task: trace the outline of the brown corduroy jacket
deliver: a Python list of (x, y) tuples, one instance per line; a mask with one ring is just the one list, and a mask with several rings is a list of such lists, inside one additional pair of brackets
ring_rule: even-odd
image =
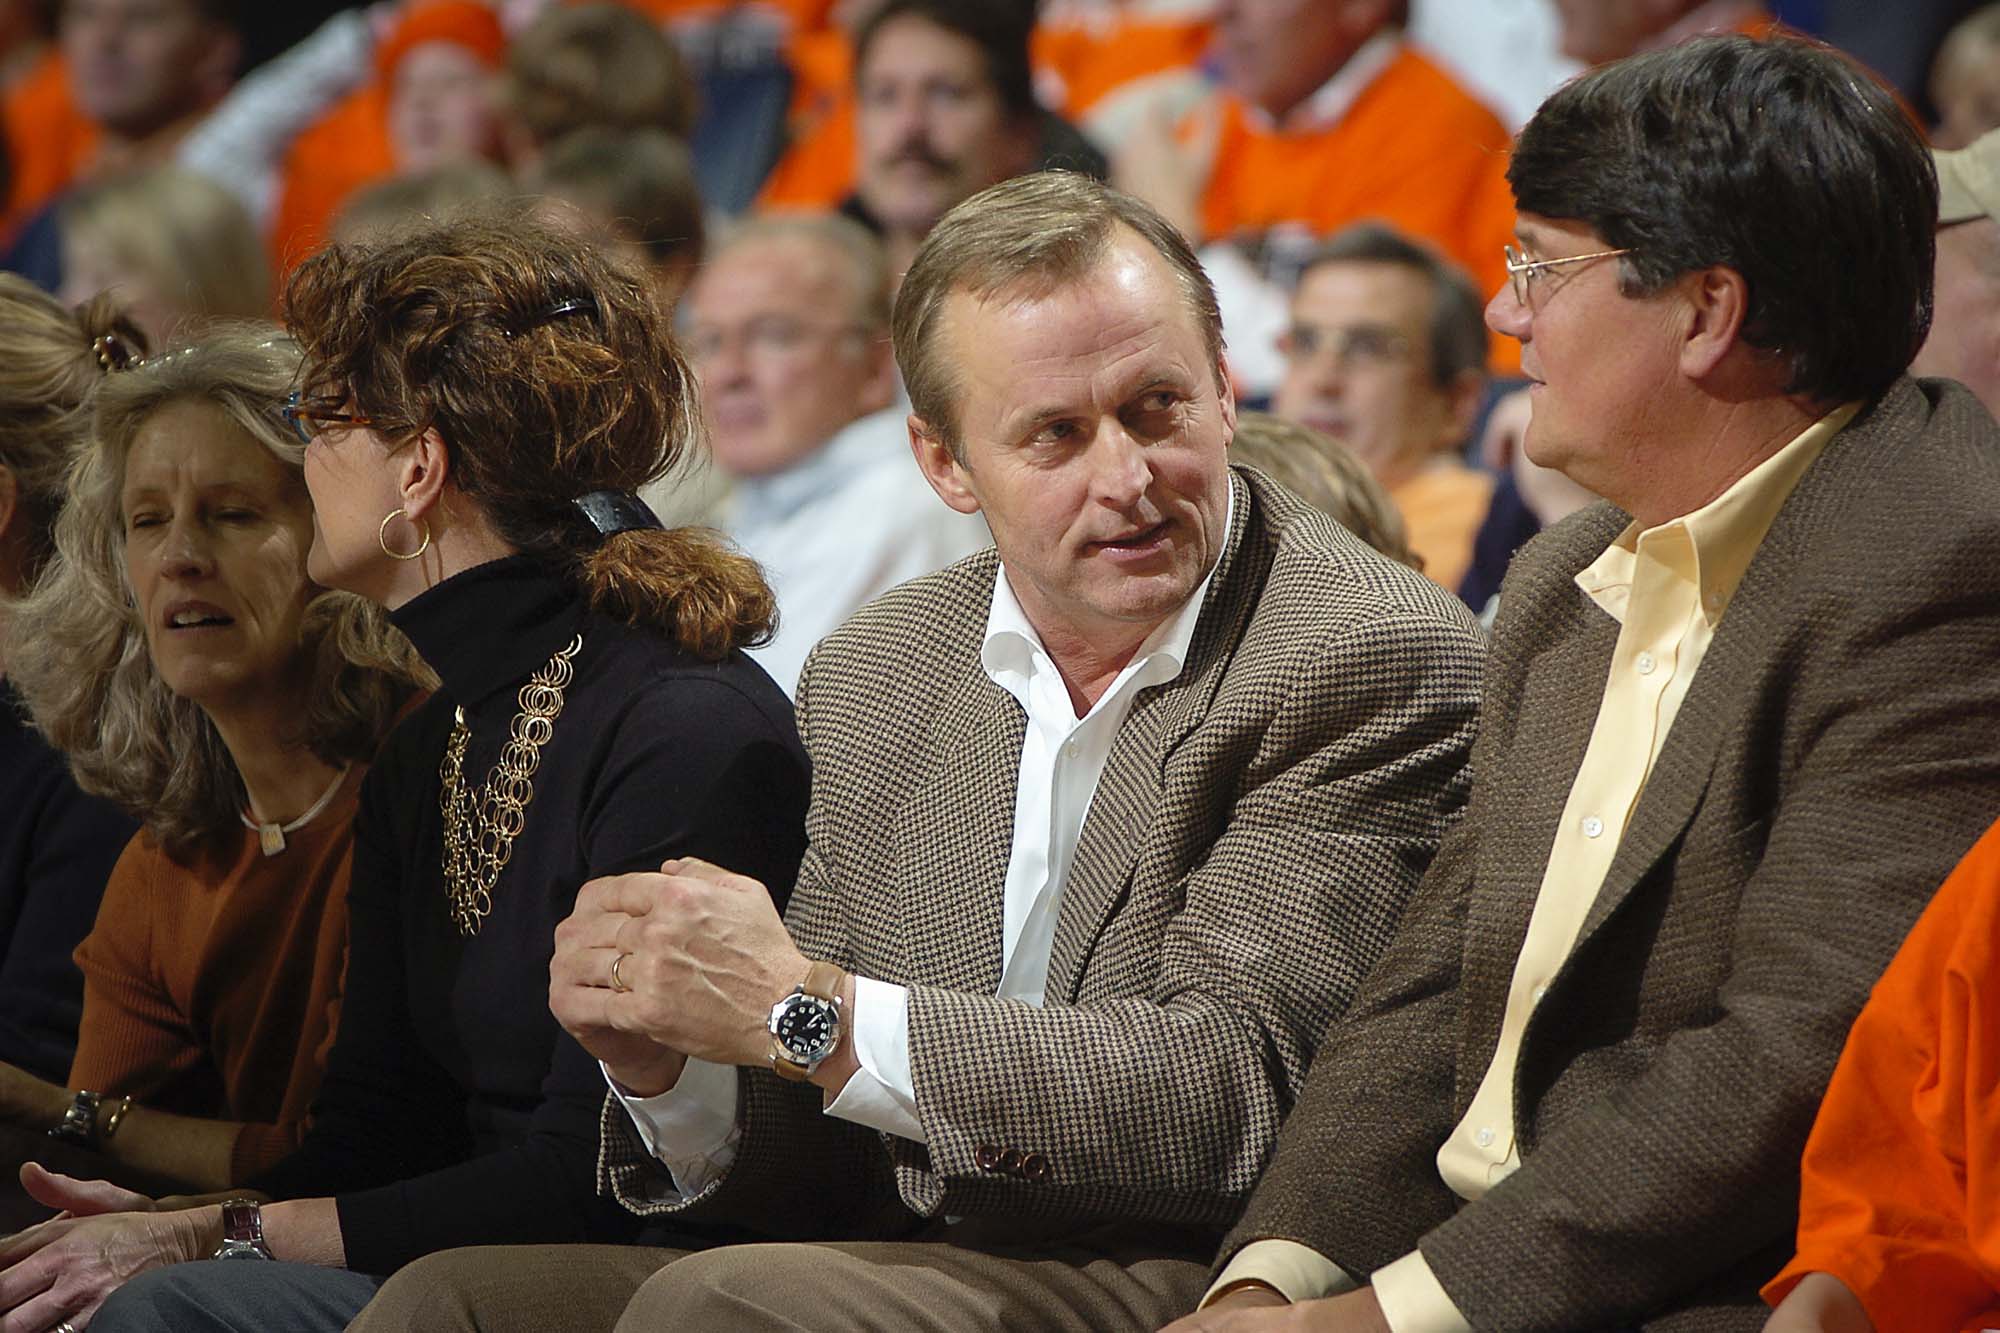
[(1371, 965), (1463, 796), (1483, 648), (1464, 609), (1427, 580), (1389, 562), (1258, 474), (1235, 473), (1233, 527), (1180, 677), (1142, 691), (1116, 738), (1065, 884), (1042, 1008), (1001, 999), (1002, 902), (1025, 714), (981, 669), (980, 654), (997, 567), (991, 550), (895, 590), (866, 608), (815, 651), (798, 691), (801, 728), (814, 764), (808, 852), (786, 921), (804, 954), (910, 988), (911, 1063), (926, 1146), (823, 1115), (820, 1091), (750, 1069), (742, 1079), (740, 1150), (729, 1172), (692, 1201), (656, 1198), (665, 1171), (647, 1157), (616, 1100), (606, 1101), (601, 1181), (632, 1210), (676, 1221), (730, 1222), (776, 1236), (869, 1238), (906, 1233), (924, 1217), (1014, 1217), (1050, 1227), (1139, 1219), (1220, 1233), (1241, 1210), (1302, 1081), (1317, 1039)]
[(2000, 810), (2000, 428), (1959, 385), (1901, 380), (1835, 437), (1782, 508), (1718, 626), (1573, 950), (1526, 1029), (1514, 1094), (1522, 1167), (1476, 1203), (1463, 1203), (1440, 1180), (1435, 1153), (1468, 1107), (1495, 1049), (1510, 981), (1561, 812), (1593, 727), (1618, 628), (1573, 582), (1629, 521), (1607, 504), (1582, 512), (1523, 548), (1505, 582), (1483, 699), (1473, 794), (1376, 970), (1331, 1032), (1270, 1168), (1220, 1260), (1255, 1238), (1286, 1237), (1311, 1246), (1360, 1279), (1416, 1246), (1476, 1329), (1760, 1329), (1756, 1289), (1791, 1253), (1802, 1143), (1853, 1017), (1933, 889)]

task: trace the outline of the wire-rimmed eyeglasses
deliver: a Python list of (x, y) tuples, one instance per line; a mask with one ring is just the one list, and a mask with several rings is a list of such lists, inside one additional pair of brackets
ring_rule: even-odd
[(1503, 246), (1506, 270), (1516, 301), (1523, 306), (1529, 305), (1530, 291), (1533, 279), (1546, 269), (1606, 258), (1622, 256), (1633, 252), (1630, 247), (1550, 259), (1530, 260), (1513, 245)]

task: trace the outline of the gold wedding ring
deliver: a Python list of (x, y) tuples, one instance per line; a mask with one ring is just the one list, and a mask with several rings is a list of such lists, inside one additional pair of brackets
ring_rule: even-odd
[(620, 969), (624, 960), (632, 955), (628, 952), (618, 954), (611, 966), (609, 975), (612, 990), (617, 993), (625, 993), (631, 990), (630, 986), (623, 982)]

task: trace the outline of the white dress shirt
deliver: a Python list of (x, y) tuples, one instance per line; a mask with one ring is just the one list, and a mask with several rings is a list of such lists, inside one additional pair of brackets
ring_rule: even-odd
[(779, 627), (772, 642), (748, 652), (789, 695), (808, 655), (816, 644), (866, 602), (897, 584), (934, 571), (991, 543), (983, 520), (951, 510), (930, 488), (909, 449), (906, 410), (898, 406), (852, 421), (815, 452), (786, 470), (768, 476), (737, 479), (715, 513), (716, 524), (762, 567), (779, 603)]
[[(1003, 566), (998, 574), (980, 659), (989, 679), (1020, 702), (1027, 718), (1017, 781), (1012, 844), (1003, 886), (1003, 969), (996, 995), (1041, 1005), (1064, 883), (1111, 747), (1140, 690), (1174, 680), (1182, 670), (1214, 572), (1213, 568), (1184, 606), (1149, 635), (1111, 685), (1082, 718), (1077, 717), (1066, 685), (1016, 598)], [(612, 1082), (647, 1149), (667, 1167), (677, 1190), (691, 1197), (728, 1169), (738, 1141), (736, 1068), (690, 1059), (677, 1087), (657, 1097), (636, 1099)], [(910, 1064), (908, 991), (901, 985), (858, 977), (850, 1027), (859, 1068), (826, 1112), (918, 1143), (925, 1142)]]

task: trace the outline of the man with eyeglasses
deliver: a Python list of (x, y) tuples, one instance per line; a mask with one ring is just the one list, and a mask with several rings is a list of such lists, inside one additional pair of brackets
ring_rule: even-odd
[(842, 218), (796, 216), (754, 220), (726, 239), (690, 288), (688, 347), (696, 369), (714, 464), (732, 483), (712, 520), (763, 567), (779, 601), (780, 626), (772, 642), (750, 653), (789, 694), (812, 647), (864, 603), (898, 583), (929, 573), (988, 544), (985, 526), (940, 504), (910, 457), (888, 335), (887, 276), (880, 246), (863, 228)]
[(1276, 414), (1327, 433), (1348, 446), (1387, 490), (1407, 526), (1411, 549), (1424, 560), (1424, 573), (1455, 592), (1471, 563), (1474, 539), (1495, 489), (1490, 476), (1465, 465), (1459, 452), (1470, 433), (1485, 385), (1487, 340), (1478, 294), (1467, 275), (1429, 250), (1378, 224), (1362, 224), (1337, 234), (1308, 261), (1291, 299), (1290, 322), (1278, 345), (1286, 364), (1272, 404)]
[(1553, 95), (1521, 133), (1509, 169), (1518, 226), (1488, 323), (1520, 342), (1534, 408), (1524, 450), (1605, 499), (1546, 530), (1514, 558), (1493, 632), (1470, 800), (1360, 995), (1332, 1028), (1246, 1216), (1224, 1246), (1206, 1308), (1174, 1330), (1759, 1329), (1759, 1289), (1791, 1253), (1804, 1139), (1852, 1019), (1928, 896), (2000, 808), (2000, 671), (2000, 430), (1963, 388), (1905, 375), (1930, 319), (1936, 184), (1927, 153), (1891, 95), (1845, 57), (1800, 41), (1722, 35), (1598, 68)]

